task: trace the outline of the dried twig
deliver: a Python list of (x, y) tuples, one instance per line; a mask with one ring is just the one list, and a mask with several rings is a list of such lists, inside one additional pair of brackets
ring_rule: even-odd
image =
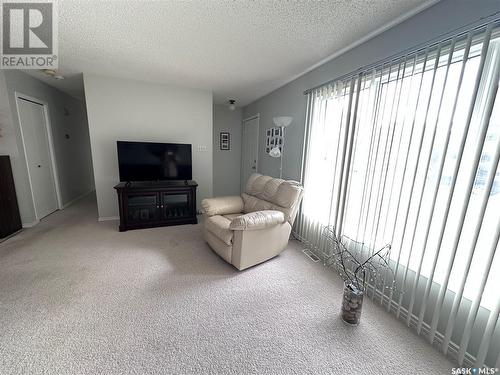
[[(343, 241), (338, 239), (335, 233), (335, 227), (329, 226), (323, 228), (322, 235), (327, 241), (328, 245), (332, 248), (333, 252), (332, 257), (336, 260), (337, 268), (340, 264), (340, 273), (344, 280), (361, 291), (366, 290), (367, 283), (369, 282), (368, 277), (372, 280), (376, 280), (377, 275), (384, 271), (388, 271), (393, 273), (388, 261), (391, 249), (391, 245), (387, 244), (364, 260), (359, 259), (359, 256), (350, 251)], [(353, 240), (346, 236), (343, 236), (351, 241), (359, 243), (358, 241)]]

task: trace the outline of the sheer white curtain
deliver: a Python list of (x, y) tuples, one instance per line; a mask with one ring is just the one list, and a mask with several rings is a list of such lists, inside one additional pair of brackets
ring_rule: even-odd
[(327, 258), (332, 254), (320, 237), (323, 226), (334, 226), (337, 234), (355, 251), (369, 253), (391, 243), (391, 263), (395, 276), (395, 291), (385, 288), (389, 283), (382, 279), (375, 283), (369, 294), (434, 342), (439, 343), (445, 353), (450, 350), (460, 363), (495, 366), (499, 356), (500, 338), (498, 320), (500, 305), (500, 256), (496, 251), (500, 234), (500, 99), (498, 91), (500, 67), (500, 31), (495, 22), (453, 37), (309, 92), (304, 168), (305, 196), (295, 230), (297, 237), (306, 242), (321, 256)]

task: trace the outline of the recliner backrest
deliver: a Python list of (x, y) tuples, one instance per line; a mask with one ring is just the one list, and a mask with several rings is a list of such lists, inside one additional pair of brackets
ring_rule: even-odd
[(245, 188), (245, 192), (241, 194), (244, 202), (244, 212), (246, 213), (264, 210), (278, 210), (284, 213), (285, 217), (290, 224), (293, 225), (303, 193), (303, 187), (297, 181), (279, 179), (255, 173), (250, 176)]

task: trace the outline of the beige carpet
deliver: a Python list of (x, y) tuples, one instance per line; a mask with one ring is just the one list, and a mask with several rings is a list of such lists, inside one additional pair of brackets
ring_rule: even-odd
[(51, 215), (38, 225), (0, 244), (0, 374), (345, 374), (450, 374), (453, 364), (382, 309), (370, 302), (365, 303), (361, 326), (354, 328), (346, 326), (340, 321), (341, 282), (333, 273), (312, 262), (301, 253), (299, 244), (293, 242), (281, 256), (240, 273), (216, 256), (203, 241), (200, 226), (189, 225), (118, 233), (117, 222), (96, 223), (95, 197), (89, 196), (63, 211)]

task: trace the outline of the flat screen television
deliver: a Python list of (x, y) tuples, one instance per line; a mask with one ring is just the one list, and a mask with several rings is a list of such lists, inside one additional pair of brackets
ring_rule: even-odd
[(132, 182), (137, 181), (187, 180), (192, 180), (192, 153), (190, 144), (159, 143), (143, 142), (117, 141), (117, 145), (119, 168), (120, 181)]

